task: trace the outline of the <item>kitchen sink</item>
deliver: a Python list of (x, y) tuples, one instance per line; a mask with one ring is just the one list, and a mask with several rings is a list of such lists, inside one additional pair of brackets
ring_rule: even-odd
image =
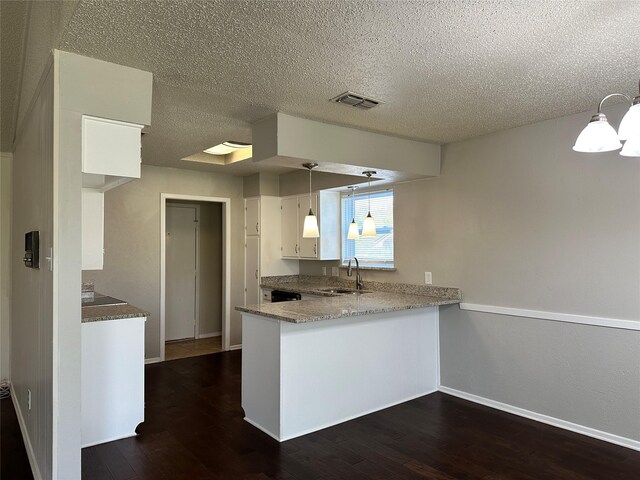
[(354, 295), (367, 293), (371, 293), (372, 292), (363, 290), (341, 289), (337, 289), (329, 288), (327, 289), (321, 289), (320, 291), (329, 293), (342, 294), (354, 294)]

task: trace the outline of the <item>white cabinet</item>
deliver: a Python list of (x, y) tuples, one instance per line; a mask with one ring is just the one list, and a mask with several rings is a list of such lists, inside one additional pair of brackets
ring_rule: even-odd
[(104, 242), (104, 193), (98, 190), (83, 188), (81, 200), (82, 218), (81, 226), (82, 234), (82, 270), (103, 270)]
[[(279, 197), (271, 196), (262, 196), (245, 199), (245, 304), (257, 304), (261, 302), (260, 280), (262, 276), (293, 275), (298, 274), (299, 270), (297, 261), (281, 259), (281, 202)], [(297, 200), (294, 208), (297, 215)]]
[(105, 191), (132, 180), (141, 176), (141, 131), (143, 126), (129, 123), (82, 115), (82, 159), (83, 187), (97, 189)]
[(250, 198), (245, 201), (245, 216), (246, 236), (255, 236), (260, 235), (260, 200), (257, 198)]
[(281, 208), (281, 253), (283, 257), (298, 257), (299, 252), (298, 235), (298, 218), (299, 214), (298, 197), (288, 197), (282, 199)]
[(135, 429), (144, 419), (144, 353), (145, 317), (122, 319), (82, 323), (81, 332), (81, 408), (81, 436), (82, 448), (136, 435)]
[(261, 295), (260, 288), (260, 238), (256, 236), (247, 236), (245, 246), (245, 304), (259, 304)]
[(312, 259), (323, 260), (335, 260), (340, 258), (340, 192), (321, 191), (311, 196), (311, 206), (318, 220), (320, 238), (303, 238), (302, 233), (305, 217), (309, 211), (309, 194), (283, 198), (281, 205), (281, 234), (282, 238), (281, 249), (282, 258)]

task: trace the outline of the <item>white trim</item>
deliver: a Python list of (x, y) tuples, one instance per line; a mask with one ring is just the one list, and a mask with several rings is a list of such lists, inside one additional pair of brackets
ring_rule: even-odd
[(441, 385), (441, 372), (440, 349), (440, 320), (439, 313), (440, 307), (435, 307), (435, 322), (436, 334), (435, 332), (436, 338), (436, 385), (439, 386)]
[(458, 397), (473, 402), (543, 423), (584, 435), (621, 446), (640, 451), (640, 441), (635, 440), (574, 423), (557, 418), (534, 412), (514, 406), (469, 393), (443, 386), (439, 386), (439, 390), (443, 393)]
[(230, 297), (231, 287), (231, 198), (162, 193), (160, 193), (160, 239), (161, 243), (160, 264), (160, 357), (163, 362), (165, 358), (165, 335), (166, 259), (166, 206), (167, 200), (186, 200), (219, 203), (223, 204), (222, 212), (223, 234), (223, 280), (222, 325), (222, 351), (230, 350), (230, 333), (231, 301)]
[(158, 363), (162, 362), (162, 359), (159, 357), (154, 357), (152, 358), (145, 358), (145, 362), (144, 360), (145, 365), (147, 364), (151, 364)]
[(640, 321), (623, 319), (590, 316), (562, 313), (532, 310), (517, 308), (465, 303), (459, 303), (460, 309), (465, 310), (503, 315), (532, 318), (555, 321), (588, 325), (640, 331)]
[(26, 451), (32, 472), (35, 480), (43, 480), (36, 461), (36, 456), (30, 441), (26, 424), (18, 403), (14, 389), (13, 384), (9, 382), (12, 403), (13, 403)]
[(337, 425), (379, 411), (434, 393), (439, 390), (434, 389), (404, 398), (404, 399), (386, 404), (357, 414), (348, 416), (334, 422), (330, 422), (326, 424), (297, 432), (281, 438), (245, 416), (244, 420), (262, 431), (276, 440), (282, 442)]
[(207, 338), (218, 337), (222, 335), (222, 332), (220, 331), (216, 332), (208, 333), (198, 335), (196, 338), (199, 339), (205, 339)]
[(242, 344), (235, 344), (237, 345), (232, 345), (227, 349), (231, 351), (236, 350), (241, 350), (242, 348)]

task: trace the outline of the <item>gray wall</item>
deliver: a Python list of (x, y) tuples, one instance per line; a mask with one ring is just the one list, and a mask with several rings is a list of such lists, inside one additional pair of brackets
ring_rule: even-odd
[(105, 257), (104, 270), (83, 272), (83, 279), (94, 279), (97, 291), (124, 299), (132, 304), (149, 311), (151, 315), (146, 323), (146, 358), (155, 358), (159, 356), (160, 326), (160, 193), (183, 194), (231, 198), (231, 345), (241, 343), (241, 316), (232, 308), (243, 303), (243, 234), (244, 222), (242, 177), (143, 165), (141, 178), (105, 193)]
[[(37, 469), (43, 478), (51, 478), (54, 473), (52, 464), (53, 428), (53, 350), (54, 274), (50, 271), (44, 258), (48, 249), (54, 245), (54, 146), (53, 138), (54, 122), (54, 68), (50, 68), (41, 88), (37, 93), (33, 106), (25, 115), (15, 143), (13, 178), (12, 272), (11, 341), (11, 379), (15, 394), (14, 399), (22, 414), (30, 443), (33, 449)], [(24, 233), (37, 229), (40, 233), (41, 265), (39, 269), (26, 268), (22, 261), (24, 253)], [(32, 409), (28, 409), (28, 391), (31, 391)]]
[[(640, 320), (640, 161), (613, 153), (599, 154), (577, 154), (570, 149), (576, 137), (589, 119), (591, 111), (446, 145), (443, 149), (441, 177), (395, 185), (396, 272), (364, 272), (365, 286), (367, 279), (423, 283), (425, 271), (432, 271), (434, 284), (461, 287), (464, 302), (545, 311)], [(640, 407), (639, 332), (461, 311), (456, 307), (444, 308), (441, 317), (442, 385), (627, 437), (640, 439)], [(301, 273), (317, 274), (323, 262), (300, 262)], [(606, 111), (612, 123), (618, 126), (623, 109), (615, 105)]]
[(10, 339), (11, 333), (10, 329), (11, 279), (11, 225), (12, 195), (12, 155), (8, 153), (0, 153), (0, 380), (10, 380)]
[(198, 310), (200, 319), (199, 330), (200, 335), (218, 332), (222, 332), (223, 251), (222, 204), (214, 203), (200, 202), (199, 241), (200, 248), (199, 263), (200, 281)]

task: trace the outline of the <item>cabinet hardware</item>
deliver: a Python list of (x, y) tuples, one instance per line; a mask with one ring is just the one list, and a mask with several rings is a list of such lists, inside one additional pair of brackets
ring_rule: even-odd
[(258, 279), (258, 271), (256, 268), (255, 274), (255, 278)]
[(260, 231), (259, 230), (259, 222), (256, 222), (256, 232)]

